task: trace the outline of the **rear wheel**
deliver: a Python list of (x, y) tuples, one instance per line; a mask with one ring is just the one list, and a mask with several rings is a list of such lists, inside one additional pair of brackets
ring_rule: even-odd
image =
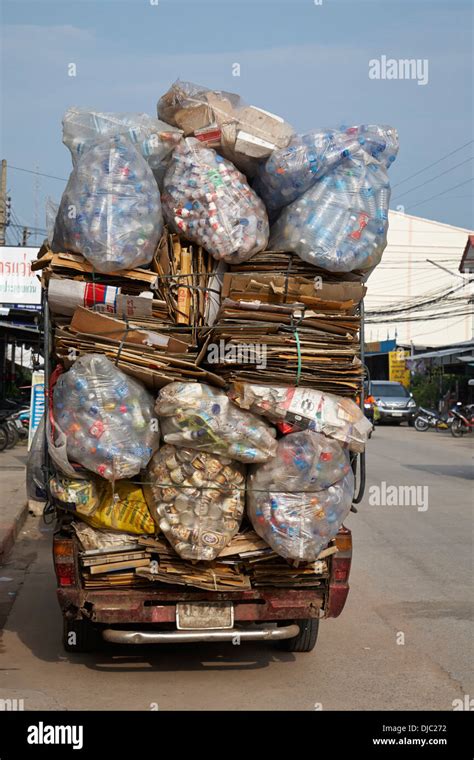
[(461, 437), (464, 433), (465, 432), (463, 423), (460, 419), (455, 419), (452, 424), (450, 430), (451, 428), (451, 434), (455, 437)]
[(295, 620), (290, 623), (297, 625), (299, 628), (299, 634), (292, 638), (283, 640), (279, 642), (280, 647), (286, 651), (293, 652), (309, 652), (313, 650), (317, 641), (319, 626), (319, 619), (315, 618), (309, 618), (311, 619)]
[(8, 436), (4, 426), (0, 426), (0, 451), (2, 451), (6, 448), (8, 441)]
[(11, 449), (18, 443), (19, 437), (18, 431), (14, 425), (9, 424), (4, 426), (6, 429), (8, 440), (6, 449)]
[(429, 429), (429, 425), (427, 421), (420, 417), (416, 417), (414, 424), (415, 429), (420, 432), (423, 432)]
[(66, 652), (81, 653), (94, 651), (100, 648), (103, 641), (99, 631), (89, 620), (70, 620), (63, 617), (63, 646)]

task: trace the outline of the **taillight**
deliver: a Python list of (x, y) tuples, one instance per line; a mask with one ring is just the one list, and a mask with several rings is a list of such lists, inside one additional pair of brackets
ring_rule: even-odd
[(350, 571), (352, 554), (352, 536), (351, 532), (343, 527), (334, 539), (338, 550), (332, 559), (331, 578), (333, 582), (340, 583), (347, 583)]
[(71, 561), (73, 560), (74, 553), (73, 552), (73, 543), (71, 539), (55, 539), (53, 545), (53, 551), (54, 557), (56, 562)]
[(332, 575), (333, 580), (337, 582), (346, 582), (349, 576), (351, 563), (351, 558), (341, 558), (336, 555), (333, 560)]
[(53, 553), (55, 569), (59, 586), (67, 586), (74, 585), (76, 581), (76, 577), (74, 559), (73, 543), (71, 539), (66, 539), (56, 538), (53, 543)]
[(336, 545), (339, 553), (344, 552), (352, 552), (352, 534), (348, 531), (346, 532), (340, 532), (336, 535), (335, 540)]
[(61, 586), (69, 586), (75, 584), (75, 569), (73, 565), (66, 565), (61, 563), (61, 564), (56, 566), (56, 571), (58, 583)]

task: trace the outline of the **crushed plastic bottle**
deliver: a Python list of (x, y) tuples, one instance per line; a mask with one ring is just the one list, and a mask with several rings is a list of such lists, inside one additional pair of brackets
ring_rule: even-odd
[(347, 450), (338, 443), (312, 431), (290, 434), (279, 440), (275, 458), (264, 464), (255, 467), (247, 480), (247, 512), (255, 530), (276, 552), (285, 558), (310, 562), (316, 559), (321, 551), (338, 532), (340, 526), (350, 511), (354, 489), (354, 478)]
[(71, 251), (81, 253), (99, 272), (108, 273), (149, 264), (162, 234), (163, 224), (159, 190), (150, 167), (127, 137), (120, 135), (99, 141), (81, 156), (71, 174), (62, 198), (56, 220), (52, 244), (55, 251)]
[(69, 459), (109, 480), (129, 478), (139, 473), (140, 469), (146, 466), (159, 444), (159, 426), (153, 412), (153, 398), (138, 381), (126, 375), (104, 356), (100, 354), (88, 354), (79, 358), (68, 371), (60, 375), (54, 388), (53, 403), (54, 418), (62, 432), (67, 436), (67, 454)]
[(215, 259), (223, 259), (230, 263), (238, 263), (246, 260), (256, 253), (264, 249), (268, 241), (269, 228), (267, 214), (263, 203), (247, 182), (243, 174), (230, 162), (211, 149), (204, 146), (195, 138), (186, 138), (174, 151), (171, 163), (165, 175), (162, 200), (165, 219), (175, 232), (180, 233), (186, 238), (204, 247)]

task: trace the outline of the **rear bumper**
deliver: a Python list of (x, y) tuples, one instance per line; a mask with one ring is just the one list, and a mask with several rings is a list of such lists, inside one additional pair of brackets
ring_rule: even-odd
[(88, 618), (96, 624), (113, 625), (176, 623), (176, 604), (183, 602), (211, 602), (232, 601), (234, 605), (234, 618), (236, 622), (273, 622), (298, 619), (318, 618), (325, 601), (328, 589), (326, 583), (319, 590), (267, 589), (228, 593), (200, 591), (187, 592), (173, 590), (137, 589), (110, 591), (88, 591), (74, 587), (58, 589), (58, 600), (63, 613), (70, 619)]
[(413, 411), (389, 409), (384, 409), (379, 407), (380, 416), (378, 421), (391, 421), (389, 420), (397, 421), (407, 421), (413, 418), (416, 414), (416, 409)]
[(299, 634), (300, 628), (293, 624), (276, 628), (263, 628), (252, 630), (241, 630), (237, 629), (217, 630), (185, 631), (181, 630), (156, 632), (115, 630), (107, 628), (102, 633), (103, 638), (108, 642), (122, 644), (156, 644), (202, 642), (238, 642), (246, 640), (254, 640), (261, 641), (292, 639)]

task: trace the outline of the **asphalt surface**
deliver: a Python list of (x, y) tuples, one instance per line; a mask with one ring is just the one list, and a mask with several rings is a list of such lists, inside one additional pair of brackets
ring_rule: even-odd
[(368, 447), (367, 493), (357, 515), (351, 514), (346, 524), (353, 530), (354, 550), (350, 596), (340, 619), (322, 621), (316, 650), (308, 654), (283, 653), (273, 644), (176, 645), (167, 647), (108, 648), (93, 655), (67, 655), (61, 648), (61, 617), (55, 598), (55, 583), (51, 560), (51, 528), (29, 515), (8, 564), (0, 569), (0, 610), (6, 623), (0, 641), (0, 699), (23, 699), (25, 709), (237, 710), (428, 709), (452, 710), (454, 701), (474, 694), (472, 674), (472, 508), (473, 450), (470, 438), (455, 440), (447, 433), (418, 433), (411, 428), (378, 427)]

